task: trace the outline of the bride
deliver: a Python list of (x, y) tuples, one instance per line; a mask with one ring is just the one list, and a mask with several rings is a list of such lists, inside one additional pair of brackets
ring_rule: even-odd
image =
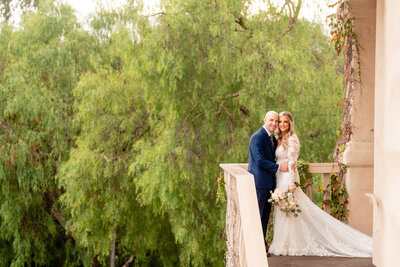
[(301, 189), (296, 189), (295, 182), (300, 183), (298, 172), (295, 166), (300, 150), (300, 143), (294, 129), (293, 118), (292, 114), (288, 112), (282, 112), (279, 114), (278, 137), (278, 146), (276, 150), (277, 163), (288, 161), (289, 172), (282, 172), (278, 171), (276, 175), (277, 188), (285, 191), (289, 189), (293, 192), (301, 211), (297, 218), (291, 214), (287, 215), (278, 208), (274, 208), (274, 234), (272, 243), (269, 249), (269, 253), (276, 255), (287, 255), (296, 256), (300, 255), (315, 256), (361, 257), (372, 257), (372, 238), (354, 229), (331, 216), (317, 206), (305, 195)]

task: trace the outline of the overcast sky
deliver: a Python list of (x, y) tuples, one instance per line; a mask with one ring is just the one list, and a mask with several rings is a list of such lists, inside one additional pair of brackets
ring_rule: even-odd
[[(300, 15), (302, 17), (304, 17), (310, 20), (315, 21), (326, 24), (326, 16), (334, 12), (333, 10), (328, 8), (328, 3), (335, 2), (332, 0), (303, 0), (303, 4)], [(115, 7), (121, 5), (126, 1), (123, 0), (62, 0), (72, 5), (74, 9), (76, 9), (78, 17), (80, 21), (84, 21), (89, 14), (95, 10), (97, 2), (104, 4), (106, 6), (113, 6)], [(159, 10), (158, 6), (159, 0), (144, 0), (145, 7), (149, 13), (156, 12)], [(265, 8), (265, 1), (259, 0), (253, 0), (253, 8), (256, 10)], [(284, 0), (275, 0), (272, 2), (279, 2)]]
[[(303, 0), (303, 4), (300, 12), (300, 16), (316, 22), (325, 24), (326, 31), (328, 32), (328, 26), (326, 20), (326, 16), (334, 12), (333, 8), (328, 8), (328, 4), (336, 1), (334, 0)], [(127, 0), (60, 0), (60, 1), (68, 3), (75, 9), (78, 19), (81, 23), (85, 23), (89, 14), (95, 11), (97, 5), (100, 4), (106, 7), (117, 7), (122, 5)], [(145, 6), (146, 13), (155, 13), (160, 11), (158, 5), (161, 0), (143, 0)], [(267, 0), (252, 0), (252, 8), (256, 13), (256, 10), (265, 9)], [(18, 12), (13, 15), (11, 19), (14, 23), (18, 25), (19, 21), (19, 16)], [(282, 2), (285, 0), (270, 0), (276, 3)]]
[[(77, 15), (80, 20), (84, 20), (89, 14), (95, 10), (97, 4), (101, 4), (107, 7), (116, 7), (120, 6), (127, 1), (123, 0), (63, 0), (61, 1), (69, 3), (77, 12)], [(159, 0), (143, 0), (145, 9), (149, 12), (154, 12), (160, 9), (158, 7), (159, 1)]]

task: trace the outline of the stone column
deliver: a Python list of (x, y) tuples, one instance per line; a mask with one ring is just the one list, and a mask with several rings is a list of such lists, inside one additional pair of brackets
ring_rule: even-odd
[[(350, 0), (350, 7), (355, 19), (355, 27), (354, 31), (357, 35), (361, 46), (361, 76), (362, 84), (355, 82), (353, 90), (353, 99), (351, 115), (352, 136), (343, 155), (343, 161), (348, 167), (348, 171), (346, 175), (346, 185), (349, 195), (349, 201), (348, 208), (350, 209), (349, 224), (353, 227), (369, 235), (372, 235), (372, 207), (364, 193), (373, 193), (374, 173), (374, 104), (375, 82), (375, 42), (376, 20), (376, 0)], [(358, 66), (353, 64), (354, 71), (358, 71)]]
[(377, 6), (376, 64), (375, 111), (375, 176), (374, 191), (375, 195), (374, 202), (374, 250), (373, 263), (377, 266), (399, 266), (400, 238), (400, 211), (399, 207), (400, 199), (400, 89), (400, 1), (396, 0), (379, 0)]

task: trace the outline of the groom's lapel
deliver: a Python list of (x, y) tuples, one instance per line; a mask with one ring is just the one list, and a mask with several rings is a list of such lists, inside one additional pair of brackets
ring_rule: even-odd
[(267, 132), (264, 128), (263, 126), (261, 129), (265, 137), (267, 142), (270, 145), (267, 145), (268, 148), (273, 155), (274, 153), (274, 146), (271, 141), (270, 137)]
[(269, 144), (269, 148), (272, 154), (274, 155), (274, 149), (275, 151), (274, 146), (274, 145), (271, 140), (270, 135), (269, 137), (267, 133), (267, 138), (270, 145)]
[(277, 147), (278, 142), (276, 138), (274, 137), (276, 136), (273, 137), (274, 141), (273, 151), (274, 155)]

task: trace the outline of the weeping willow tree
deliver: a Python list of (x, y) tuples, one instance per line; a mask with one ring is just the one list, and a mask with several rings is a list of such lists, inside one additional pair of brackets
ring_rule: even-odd
[(40, 265), (100, 265), (132, 263), (137, 266), (223, 266), (225, 245), (224, 237), (225, 209), (215, 203), (216, 185), (214, 180), (218, 175), (220, 162), (248, 162), (248, 139), (260, 126), (267, 110), (287, 110), (293, 113), (302, 146), (302, 158), (313, 162), (330, 160), (340, 126), (341, 65), (321, 27), (298, 17), (302, 1), (279, 7), (269, 5), (267, 10), (252, 15), (248, 1), (238, 0), (204, 1), (161, 1), (162, 13), (143, 15), (140, 2), (130, 2), (120, 10), (100, 11), (92, 16), (90, 32), (82, 31), (69, 7), (50, 2), (39, 6), (37, 12), (26, 16), (21, 29), (14, 29), (4, 24), (1, 29), (0, 71), (1, 101), (1, 180), (0, 254), (4, 263), (20, 266), (25, 262)]
[(92, 50), (90, 37), (77, 23), (72, 11), (68, 6), (44, 3), (37, 12), (24, 16), (20, 29), (15, 29), (3, 23), (0, 30), (0, 125), (0, 181), (0, 266), (22, 266), (34, 264), (50, 266), (60, 265), (66, 257), (66, 253), (75, 253), (71, 241), (65, 233), (58, 199), (62, 191), (58, 186), (55, 176), (61, 163), (67, 160), (70, 148), (74, 145), (73, 139), (78, 132), (72, 123), (72, 111), (73, 99), (71, 91), (76, 85), (81, 72), (86, 72), (89, 65), (89, 55)]

